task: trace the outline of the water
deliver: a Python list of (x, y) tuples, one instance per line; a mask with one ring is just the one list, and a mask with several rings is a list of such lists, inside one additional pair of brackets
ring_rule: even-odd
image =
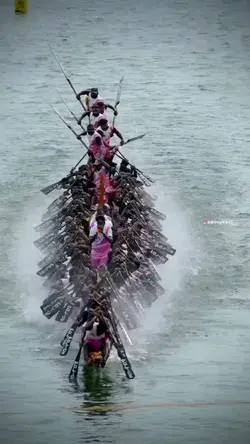
[[(0, 390), (1, 396), (1, 444), (11, 442), (25, 444), (101, 442), (125, 444), (140, 441), (146, 444), (171, 443), (249, 443), (249, 365), (250, 361), (249, 298), (249, 156), (249, 79), (250, 61), (249, 6), (245, 1), (168, 1), (127, 3), (113, 0), (87, 3), (78, 0), (53, 2), (32, 0), (28, 16), (14, 16), (12, 3), (2, 0), (0, 8), (0, 68), (1, 200), (1, 248), (0, 252), (1, 310), (0, 330), (1, 342)], [(135, 346), (129, 352), (136, 376), (133, 382), (125, 381), (119, 364), (113, 357), (101, 380), (86, 377), (79, 378), (79, 388), (68, 384), (67, 376), (77, 349), (76, 343), (67, 357), (60, 359), (58, 345), (65, 329), (43, 318), (38, 306), (44, 295), (40, 280), (35, 274), (39, 255), (32, 243), (36, 236), (32, 229), (53, 198), (42, 196), (38, 190), (66, 174), (83, 154), (83, 149), (49, 107), (53, 105), (73, 124), (56, 91), (56, 87), (74, 111), (80, 116), (81, 110), (49, 50), (47, 43), (51, 44), (77, 90), (98, 85), (106, 101), (114, 102), (117, 85), (123, 74), (125, 78), (117, 125), (126, 138), (147, 131), (146, 139), (124, 149), (125, 154), (144, 171), (157, 179), (157, 184), (151, 191), (160, 195), (158, 207), (167, 213), (165, 232), (178, 252), (162, 269), (166, 294), (146, 315), (143, 328), (134, 335)], [(231, 224), (203, 225), (204, 220), (231, 221)], [(105, 406), (106, 411), (93, 412), (89, 408), (93, 406)]]

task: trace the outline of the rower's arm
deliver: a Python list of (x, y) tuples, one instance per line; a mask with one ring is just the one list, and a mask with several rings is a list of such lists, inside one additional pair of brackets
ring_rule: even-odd
[(114, 126), (113, 130), (113, 134), (114, 134), (120, 139), (123, 144), (124, 142), (124, 140), (122, 135)]
[(78, 323), (78, 327), (80, 327), (87, 321), (88, 317), (88, 311), (84, 311), (83, 315), (79, 321)]
[(78, 140), (83, 136), (87, 135), (87, 131), (85, 131), (80, 134), (76, 136)]
[(89, 238), (89, 244), (91, 245), (97, 237), (98, 235), (98, 233), (95, 234), (95, 235)]
[(109, 108), (109, 109), (113, 110), (114, 113), (118, 114), (117, 110), (111, 105), (109, 104), (105, 104), (105, 108)]
[(83, 118), (85, 118), (85, 117), (90, 115), (90, 113), (91, 112), (87, 111), (83, 113), (78, 121), (77, 120), (78, 125), (80, 125)]
[(77, 94), (77, 96), (76, 96), (78, 100), (79, 100), (82, 95), (88, 95), (89, 94), (91, 90), (89, 89), (85, 90), (84, 90)]

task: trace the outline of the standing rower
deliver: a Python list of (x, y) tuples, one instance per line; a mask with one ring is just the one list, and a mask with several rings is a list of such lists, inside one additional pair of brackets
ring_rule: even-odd
[(105, 114), (106, 109), (108, 108), (114, 111), (114, 116), (117, 116), (118, 114), (118, 112), (112, 105), (104, 103), (104, 101), (103, 99), (99, 97), (96, 102), (96, 103), (99, 107), (100, 113), (104, 115), (105, 118), (107, 118), (107, 116)]
[(93, 162), (97, 159), (104, 159), (106, 151), (106, 148), (103, 143), (102, 139), (101, 134), (97, 132), (92, 124), (87, 125), (87, 131), (82, 132), (80, 135), (76, 135), (79, 140), (83, 135), (88, 135), (89, 143), (89, 148), (88, 153), (91, 158)]
[(120, 143), (121, 147), (124, 143), (124, 141), (123, 137), (119, 131), (112, 125), (108, 124), (108, 123), (107, 119), (100, 119), (98, 123), (98, 128), (97, 132), (99, 132), (102, 138), (104, 145), (108, 148), (110, 148), (110, 142), (111, 138), (115, 135), (120, 139)]
[(81, 125), (81, 121), (87, 116), (89, 117), (89, 123), (93, 125), (95, 129), (99, 126), (99, 122), (102, 118), (103, 120), (104, 115), (100, 113), (99, 106), (96, 104), (94, 104), (91, 111), (88, 111), (84, 112), (78, 121), (78, 125)]
[(90, 88), (92, 89), (87, 89), (82, 91), (76, 95), (77, 100), (80, 100), (81, 96), (84, 95), (86, 96), (85, 101), (88, 111), (92, 109), (93, 105), (97, 102), (98, 98), (98, 88)]
[(100, 109), (100, 113), (103, 114), (107, 108), (112, 109), (116, 117), (118, 114), (117, 110), (111, 105), (109, 104), (105, 104), (103, 99), (98, 95), (98, 88), (93, 88), (85, 90), (84, 90), (77, 94), (76, 97), (79, 101), (82, 95), (86, 95), (85, 103), (87, 107), (87, 110), (91, 112), (93, 105), (97, 104), (98, 105)]
[(107, 120), (102, 118), (99, 122), (99, 126), (97, 130), (97, 132), (101, 135), (102, 139), (102, 142), (106, 150), (105, 152), (105, 156), (104, 160), (109, 164), (111, 165), (112, 162), (115, 155), (119, 148), (118, 147), (110, 146), (110, 142), (112, 137), (115, 135), (120, 139), (120, 145), (124, 145), (124, 140), (122, 135), (121, 134), (113, 125), (109, 125)]

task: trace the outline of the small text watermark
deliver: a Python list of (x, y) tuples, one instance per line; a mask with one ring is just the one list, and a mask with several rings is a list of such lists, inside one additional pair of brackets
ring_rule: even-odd
[(234, 224), (233, 220), (203, 220), (203, 224), (206, 225), (234, 225)]

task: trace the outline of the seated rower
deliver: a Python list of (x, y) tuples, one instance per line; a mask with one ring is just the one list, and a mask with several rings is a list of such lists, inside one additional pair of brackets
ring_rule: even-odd
[(91, 246), (91, 264), (92, 268), (106, 267), (108, 263), (111, 249), (112, 240), (113, 238), (112, 228), (109, 223), (108, 225), (103, 214), (98, 214), (96, 217), (96, 221), (90, 229), (89, 238), (89, 242)]
[(104, 116), (105, 115), (101, 114), (99, 108), (97, 104), (94, 104), (91, 111), (87, 111), (83, 113), (78, 121), (77, 120), (78, 125), (81, 125), (81, 121), (87, 116), (89, 117), (89, 123), (93, 125), (95, 129), (99, 126), (99, 122)]

